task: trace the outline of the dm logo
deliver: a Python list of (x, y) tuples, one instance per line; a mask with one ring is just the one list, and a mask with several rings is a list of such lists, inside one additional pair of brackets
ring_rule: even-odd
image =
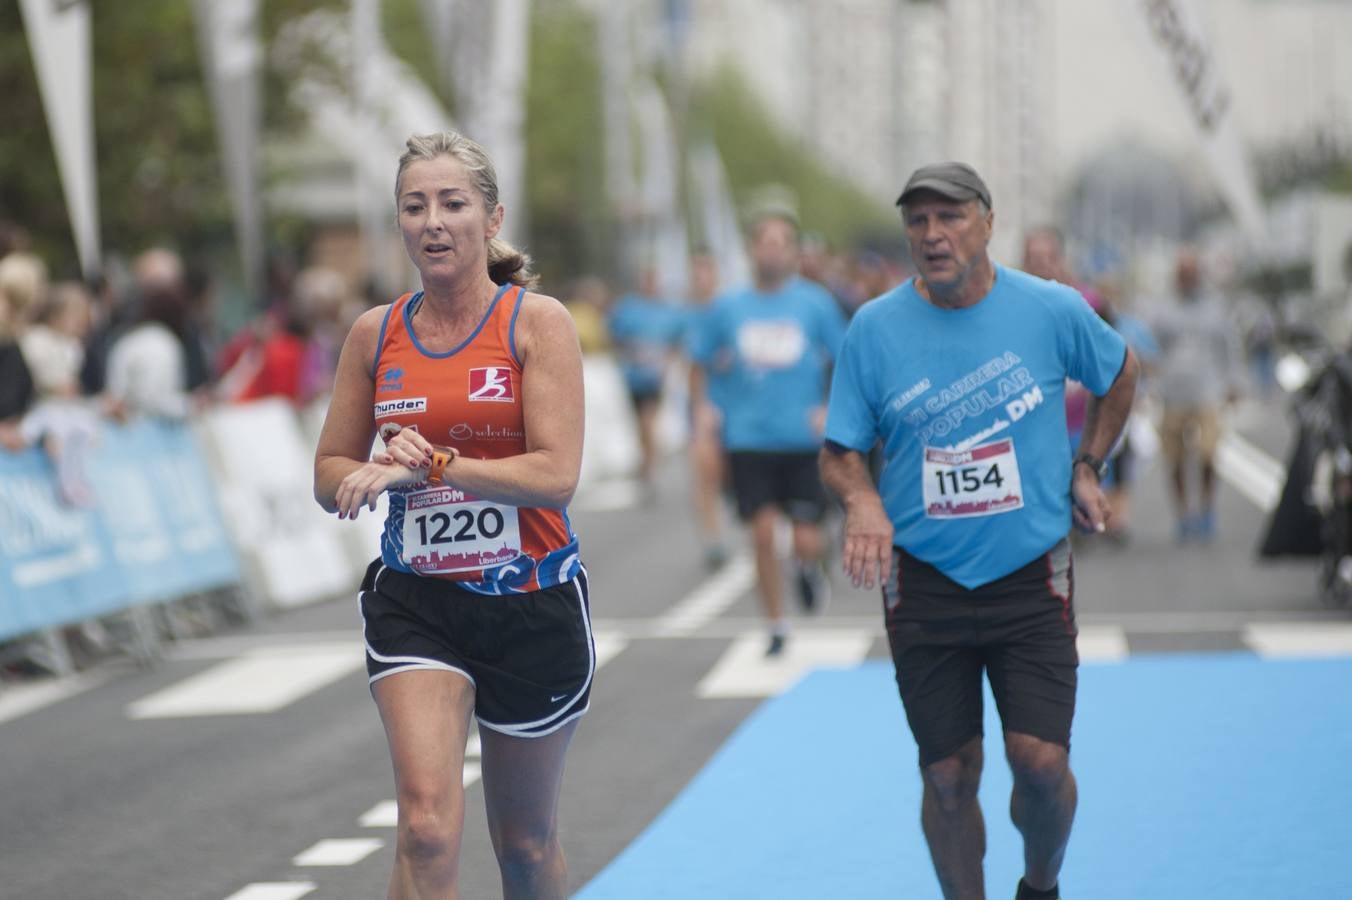
[(468, 400), (474, 402), (514, 402), (514, 397), (509, 368), (505, 367), (470, 368), (469, 373), (469, 387)]

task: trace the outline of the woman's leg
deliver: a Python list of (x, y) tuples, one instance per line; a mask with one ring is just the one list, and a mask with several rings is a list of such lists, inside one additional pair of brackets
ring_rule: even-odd
[(558, 837), (557, 820), (558, 801), (567, 749), (577, 724), (575, 719), (549, 735), (535, 738), (513, 737), (481, 727), (483, 779), (490, 836), (500, 866), (504, 900), (561, 900), (567, 896), (567, 867)]
[(464, 752), (475, 695), (473, 684), (458, 672), (434, 670), (413, 670), (381, 678), (371, 688), (386, 732), (395, 777), (398, 811), (396, 859), (388, 893), (389, 900), (456, 900), (459, 857), (464, 816), (463, 773)]

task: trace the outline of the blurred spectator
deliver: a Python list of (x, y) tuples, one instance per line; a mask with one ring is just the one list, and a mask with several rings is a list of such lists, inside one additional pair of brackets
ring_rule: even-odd
[[(1106, 525), (1108, 538), (1123, 545), (1130, 540), (1130, 493), (1139, 464), (1154, 454), (1154, 433), (1146, 418), (1134, 408), (1117, 446), (1108, 461), (1108, 470), (1103, 481), (1112, 513)], [(1143, 397), (1148, 376), (1160, 357), (1158, 344), (1144, 321), (1128, 312), (1120, 301), (1123, 289), (1116, 278), (1101, 278), (1095, 286), (1099, 314), (1122, 335), (1140, 363), (1142, 373), (1138, 380), (1136, 399)]]
[(304, 335), (290, 327), (299, 325), (288, 303), (280, 310), (267, 312), (245, 326), (225, 346), (218, 364), (220, 373), (216, 388), (218, 398), (226, 402), (239, 403), (274, 396), (298, 398), (307, 344)]
[[(1215, 476), (1214, 458), (1221, 434), (1221, 414), (1225, 405), (1238, 399), (1242, 365), (1239, 334), (1223, 301), (1204, 288), (1199, 257), (1194, 249), (1185, 247), (1178, 252), (1175, 273), (1175, 302), (1152, 323), (1161, 352), (1155, 389), (1163, 410), (1160, 431), (1161, 448), (1170, 465), (1170, 484), (1176, 519), (1176, 539), (1181, 542), (1191, 539), (1209, 541), (1215, 534), (1214, 490)], [(1189, 498), (1189, 470), (1194, 462), (1200, 473), (1200, 489), (1195, 506)]]
[(18, 429), (19, 418), (31, 407), (36, 395), (35, 385), (19, 344), (19, 338), (28, 309), (45, 286), (45, 268), (37, 258), (24, 254), (12, 253), (0, 260), (0, 444), (13, 449), (22, 448), (23, 442)]
[[(727, 476), (722, 440), (722, 401), (719, 380), (707, 380), (702, 368), (692, 362), (688, 371), (688, 394), (690, 401), (690, 430), (689, 453), (692, 469), (694, 510), (706, 568), (713, 570), (722, 566), (728, 555), (721, 512), (723, 487)], [(690, 294), (684, 343), (687, 353), (693, 356), (697, 349), (700, 336), (716, 300), (719, 278), (716, 260), (708, 250), (702, 248), (693, 252), (691, 260)]]
[[(120, 415), (144, 415), (172, 419), (186, 417), (192, 406), (189, 388), (187, 355), (181, 335), (186, 331), (191, 313), (181, 279), (181, 267), (177, 268), (177, 278), (141, 278), (148, 271), (138, 266), (138, 283), (141, 287), (136, 322), (115, 337), (109, 349), (106, 376), (106, 390), (115, 412)], [(153, 275), (167, 275), (174, 271), (168, 256), (158, 255), (155, 265), (166, 266)]]
[(646, 492), (651, 496), (657, 456), (657, 421), (667, 365), (678, 348), (683, 335), (684, 317), (675, 305), (659, 295), (656, 269), (644, 267), (635, 290), (619, 298), (607, 317), (609, 332), (636, 413), (641, 457), (638, 475)]
[(1260, 300), (1245, 333), (1245, 343), (1255, 389), (1261, 397), (1269, 398), (1276, 386), (1275, 366), (1278, 331), (1278, 320), (1271, 304)]
[(31, 324), (20, 337), (21, 348), (36, 387), (36, 403), (23, 419), (20, 430), (24, 444), (41, 444), (54, 465), (58, 495), (68, 504), (87, 507), (95, 501), (95, 494), (88, 477), (89, 458), (98, 435), (98, 416), (93, 406), (81, 398), (80, 374), (84, 355), (84, 343), (89, 331), (91, 302), (87, 289), (80, 282), (63, 282), (53, 287), (35, 309)]
[(588, 274), (576, 280), (564, 305), (572, 315), (584, 355), (601, 354), (609, 351), (609, 337), (605, 318), (609, 299), (607, 286), (602, 278)]
[[(1071, 274), (1065, 252), (1063, 237), (1059, 229), (1049, 226), (1036, 226), (1025, 233), (1022, 267), (1024, 271), (1041, 278), (1076, 287), (1092, 308), (1099, 312), (1101, 302), (1093, 289), (1077, 283)], [(1084, 425), (1090, 393), (1084, 386), (1074, 381), (1068, 381), (1065, 390), (1065, 405), (1067, 428), (1070, 439), (1069, 452), (1073, 455), (1079, 444)]]
[(294, 287), (296, 314), (308, 334), (295, 400), (305, 403), (331, 392), (339, 354), (345, 335), (361, 311), (354, 308), (355, 301), (343, 276), (333, 269), (315, 266), (303, 270), (297, 277)]

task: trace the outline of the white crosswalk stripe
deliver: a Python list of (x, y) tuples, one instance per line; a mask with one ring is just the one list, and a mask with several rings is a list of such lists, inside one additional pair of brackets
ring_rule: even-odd
[(1244, 634), (1244, 642), (1262, 657), (1275, 659), (1312, 658), (1352, 655), (1352, 623), (1258, 623), (1247, 625)]
[(365, 661), (352, 645), (344, 644), (336, 647), (332, 645), (295, 645), (267, 648), (227, 661), (132, 703), (126, 711), (131, 718), (138, 719), (265, 713), (274, 712), (362, 667)]
[(1081, 662), (1096, 663), (1120, 663), (1127, 659), (1129, 652), (1126, 634), (1121, 628), (1113, 626), (1093, 626), (1081, 625), (1079, 631), (1077, 646)]
[(802, 629), (790, 635), (784, 651), (776, 657), (765, 657), (767, 637), (763, 632), (747, 633), (736, 639), (696, 688), (697, 695), (704, 698), (741, 698), (773, 696), (788, 689), (809, 671), (816, 668), (846, 668), (854, 666), (864, 659), (873, 641), (873, 635), (864, 631)]
[(294, 858), (293, 864), (300, 867), (322, 867), (349, 866), (360, 862), (379, 850), (384, 846), (384, 840), (377, 838), (355, 838), (353, 839), (326, 839), (320, 841)]
[(317, 886), (311, 882), (260, 882), (251, 884), (227, 897), (226, 900), (299, 900), (313, 892)]

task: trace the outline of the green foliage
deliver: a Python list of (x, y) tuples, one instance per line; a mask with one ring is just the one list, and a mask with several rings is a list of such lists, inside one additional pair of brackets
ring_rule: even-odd
[(566, 279), (588, 272), (612, 274), (616, 261), (609, 249), (612, 222), (605, 195), (602, 117), (596, 27), (592, 16), (568, 1), (536, 4), (530, 31), (530, 65), (526, 101), (526, 190), (529, 240), (526, 248), (535, 257), (546, 291), (564, 292)]
[(455, 110), (454, 95), (441, 81), (434, 47), (428, 37), (429, 31), (421, 9), (420, 0), (383, 0), (381, 7), (381, 25), (383, 37), (388, 47), (415, 71), (429, 90), (438, 97), (444, 107), (454, 115)]
[(1328, 176), (1325, 186), (1328, 190), (1340, 193), (1347, 193), (1352, 194), (1352, 161), (1344, 163)]
[(0, 3), (0, 84), (5, 85), (5, 127), (0, 129), (0, 220), (8, 220), (22, 226), (33, 236), (36, 250), (48, 261), (55, 274), (65, 277), (74, 274), (78, 268), (64, 204), (64, 197), (48, 133), (31, 57), (17, 3)]
[(727, 68), (692, 92), (691, 123), (711, 135), (725, 164), (734, 200), (741, 210), (761, 196), (767, 187), (786, 186), (796, 197), (803, 229), (820, 233), (833, 245), (845, 246), (879, 235), (895, 234), (900, 226), (883, 198), (871, 198), (815, 160), (810, 152), (786, 134), (772, 121), (736, 73)]

